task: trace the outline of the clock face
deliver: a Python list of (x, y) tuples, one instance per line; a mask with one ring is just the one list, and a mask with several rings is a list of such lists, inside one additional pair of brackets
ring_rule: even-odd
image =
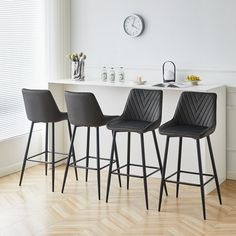
[(132, 37), (136, 37), (142, 34), (142, 33), (144, 29), (144, 22), (141, 16), (133, 14), (131, 15), (130, 15), (125, 19), (123, 25), (125, 33)]

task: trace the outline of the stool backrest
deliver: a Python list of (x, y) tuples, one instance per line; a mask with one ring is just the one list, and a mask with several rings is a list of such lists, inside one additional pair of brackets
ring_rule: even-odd
[(144, 121), (153, 122), (157, 122), (159, 126), (161, 121), (162, 111), (162, 102), (163, 92), (160, 90), (135, 89), (132, 89), (127, 100), (122, 116), (122, 119), (129, 120)]
[(175, 112), (174, 119), (178, 124), (191, 125), (201, 126), (205, 127), (214, 128), (216, 125), (216, 105), (217, 95), (214, 93), (191, 92), (183, 92), (181, 95)]
[(67, 107), (68, 115), (70, 123), (76, 126), (80, 126), (95, 127), (100, 126), (104, 121), (104, 116), (98, 103), (96, 98), (93, 93), (85, 92), (72, 92), (66, 91), (65, 94), (65, 98)]
[(37, 90), (27, 89), (23, 88), (22, 91), (25, 107), (27, 116), (30, 121), (35, 122), (56, 122), (60, 116), (60, 110), (59, 110), (55, 101), (50, 91), (48, 90)]

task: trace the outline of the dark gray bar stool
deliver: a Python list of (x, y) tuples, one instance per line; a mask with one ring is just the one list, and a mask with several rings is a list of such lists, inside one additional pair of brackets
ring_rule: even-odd
[[(122, 115), (118, 118), (108, 123), (107, 128), (114, 132), (111, 154), (109, 172), (108, 176), (107, 191), (106, 202), (108, 202), (109, 193), (111, 177), (111, 174), (115, 174), (119, 175), (127, 176), (127, 189), (129, 189), (129, 177), (143, 178), (144, 184), (146, 207), (148, 210), (148, 199), (147, 178), (158, 171), (162, 171), (162, 166), (161, 157), (159, 151), (158, 144), (155, 131), (159, 126), (161, 122), (162, 110), (162, 91), (158, 90), (153, 90), (133, 89), (130, 93), (125, 107)], [(113, 162), (113, 158), (115, 150), (116, 136), (117, 132), (128, 132), (127, 155), (127, 163), (119, 168), (112, 170)], [(146, 165), (144, 142), (144, 133), (148, 132), (151, 131), (153, 135), (154, 143), (156, 149), (157, 157), (159, 163), (159, 167), (147, 166)], [(134, 164), (130, 163), (130, 148), (131, 132), (134, 132), (140, 134), (141, 144), (142, 161), (142, 165)], [(130, 174), (130, 166), (142, 167), (143, 171), (143, 175), (142, 176)], [(120, 173), (120, 170), (126, 167), (126, 173)], [(147, 173), (146, 169), (150, 169), (151, 173)], [(167, 188), (166, 193), (167, 195)]]
[[(179, 189), (179, 184), (185, 184), (200, 187), (201, 191), (202, 206), (203, 210), (203, 216), (206, 220), (205, 200), (204, 193), (204, 186), (212, 180), (214, 179), (216, 185), (219, 201), (222, 205), (220, 190), (214, 158), (210, 139), (210, 135), (215, 131), (216, 125), (216, 102), (217, 98), (216, 94), (212, 93), (183, 92), (179, 100), (173, 119), (166, 123), (162, 125), (159, 129), (160, 134), (167, 136), (164, 160), (163, 167), (162, 180), (160, 189), (159, 204), (159, 212), (161, 209), (162, 197), (164, 184), (167, 182), (176, 183), (176, 197), (178, 197)], [(198, 159), (198, 165), (199, 171), (198, 173), (194, 172), (186, 171), (181, 170), (181, 163), (182, 141), (183, 137), (196, 139)], [(167, 164), (167, 158), (169, 145), (169, 141), (170, 137), (179, 137), (179, 147), (178, 158), (177, 171), (169, 176), (167, 177), (165, 176)], [(202, 171), (202, 166), (200, 144), (200, 139), (204, 138), (205, 136), (207, 139), (209, 150), (213, 171), (213, 175), (209, 174), (204, 174)], [(180, 173), (199, 175), (200, 184), (193, 184), (180, 181)], [(204, 184), (203, 176), (210, 177)], [(170, 179), (173, 175), (177, 175), (176, 181)]]
[[(74, 126), (69, 152), (69, 156), (66, 167), (64, 177), (62, 189), (63, 194), (64, 190), (67, 177), (68, 171), (69, 166), (73, 166), (73, 167), (86, 169), (86, 182), (88, 177), (88, 170), (97, 170), (98, 195), (98, 199), (101, 200), (100, 179), (100, 170), (110, 165), (109, 164), (103, 165), (105, 166), (100, 166), (100, 160), (109, 161), (109, 159), (100, 157), (99, 129), (99, 127), (106, 125), (106, 124), (117, 116), (104, 116), (94, 94), (86, 92), (73, 92), (65, 91), (65, 98), (68, 111), (68, 115), (70, 123)], [(86, 166), (77, 165), (73, 163), (70, 163), (70, 158), (73, 151), (73, 145), (76, 133), (77, 127), (87, 127), (87, 149), (86, 156), (76, 161), (76, 163), (86, 159)], [(90, 156), (89, 152), (90, 132), (90, 127), (96, 127), (97, 152), (97, 157)], [(97, 167), (95, 168), (89, 167), (89, 159), (97, 159)], [(119, 162), (116, 148), (115, 147), (116, 156), (116, 160), (117, 168), (119, 168)], [(119, 175), (119, 184), (121, 188), (121, 179)]]
[[(60, 112), (52, 95), (50, 91), (46, 90), (38, 90), (22, 89), (22, 91), (26, 112), (28, 118), (31, 122), (31, 126), (24, 158), (23, 163), (19, 185), (21, 186), (22, 181), (26, 164), (27, 161), (45, 163), (45, 175), (47, 175), (48, 164), (52, 164), (52, 190), (54, 193), (55, 171), (55, 164), (68, 158), (66, 157), (59, 160), (55, 161), (55, 154), (58, 154), (67, 156), (67, 154), (55, 152), (55, 130), (54, 123), (66, 120), (68, 121), (69, 134), (71, 138), (71, 127), (68, 118), (67, 113), (63, 112)], [(32, 156), (28, 158), (28, 153), (30, 145), (33, 129), (35, 123), (46, 123), (45, 147), (45, 151)], [(50, 151), (48, 149), (48, 126), (50, 122), (52, 125), (52, 150)], [(45, 161), (41, 161), (33, 159), (33, 158), (43, 154), (45, 154)], [(48, 154), (51, 153), (52, 155), (52, 160), (48, 162)], [(75, 168), (76, 181), (78, 179), (77, 168)], [(75, 154), (73, 149), (73, 159), (75, 163), (76, 161)]]

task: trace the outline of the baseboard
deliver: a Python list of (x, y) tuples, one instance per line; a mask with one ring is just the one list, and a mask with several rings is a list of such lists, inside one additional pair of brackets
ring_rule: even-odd
[[(17, 172), (21, 171), (22, 167), (22, 162), (20, 162), (3, 168), (0, 168), (0, 177), (3, 177)], [(27, 168), (29, 168), (39, 164), (40, 163), (31, 162), (27, 162), (26, 167)], [(64, 162), (60, 162), (55, 165), (56, 167), (62, 165), (66, 163)], [(50, 164), (48, 168), (51, 169), (51, 165)]]
[[(22, 162), (21, 162), (11, 165), (8, 166), (3, 168), (0, 168), (0, 177), (1, 177), (15, 173), (21, 170), (22, 166)], [(39, 163), (31, 163), (33, 162), (29, 163), (29, 161), (26, 166), (26, 168), (28, 168), (36, 165)]]
[(227, 171), (227, 179), (236, 180), (236, 171)]

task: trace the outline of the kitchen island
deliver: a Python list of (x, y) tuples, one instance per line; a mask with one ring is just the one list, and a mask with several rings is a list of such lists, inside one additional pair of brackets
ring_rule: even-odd
[[(109, 115), (121, 115), (125, 105), (129, 92), (132, 88), (147, 89), (154, 89), (163, 90), (163, 99), (162, 124), (172, 118), (180, 95), (184, 91), (207, 92), (213, 92), (217, 94), (217, 126), (215, 132), (211, 137), (213, 149), (220, 184), (226, 179), (226, 88), (222, 85), (208, 85), (201, 84), (197, 86), (192, 86), (181, 88), (166, 88), (153, 86), (155, 83), (148, 83), (144, 85), (138, 85), (132, 82), (114, 83), (93, 80), (83, 81), (74, 81), (70, 79), (53, 80), (48, 83), (48, 88), (53, 94), (60, 109), (66, 111), (64, 96), (64, 91), (90, 92), (94, 93), (99, 103), (104, 114)], [(185, 138), (183, 141), (182, 158), (182, 165), (180, 169), (190, 171), (198, 171), (196, 145), (194, 140)], [(56, 142), (57, 150), (64, 152), (68, 152), (69, 140), (66, 123), (57, 125), (57, 138)], [(145, 141), (146, 161), (147, 165), (159, 166), (157, 159), (151, 132), (144, 135)], [(176, 171), (178, 150), (178, 138), (170, 138), (170, 144), (167, 174)], [(111, 141), (111, 132), (106, 129), (106, 127), (102, 127), (100, 132), (101, 146), (101, 157), (110, 157)], [(86, 128), (82, 127), (78, 129), (78, 134), (76, 138), (76, 149), (77, 159), (85, 156), (86, 150)], [(131, 162), (141, 164), (141, 159), (140, 141), (138, 134), (131, 134)], [(211, 165), (207, 143), (207, 140), (202, 139), (201, 142), (203, 173), (212, 173)], [(126, 156), (127, 134), (120, 132), (117, 136), (117, 142), (121, 166), (126, 160)], [(158, 130), (156, 130), (161, 156), (163, 159), (165, 144), (165, 137), (158, 134)], [(96, 154), (95, 129), (91, 129), (91, 154)], [(198, 176), (186, 176), (183, 174), (180, 179), (184, 181), (199, 182)], [(204, 187), (208, 193), (215, 188), (215, 183), (212, 181)], [(140, 173), (140, 169), (130, 169), (134, 173)], [(156, 173), (156, 177), (160, 178), (160, 173)], [(80, 174), (83, 170), (79, 170)]]

